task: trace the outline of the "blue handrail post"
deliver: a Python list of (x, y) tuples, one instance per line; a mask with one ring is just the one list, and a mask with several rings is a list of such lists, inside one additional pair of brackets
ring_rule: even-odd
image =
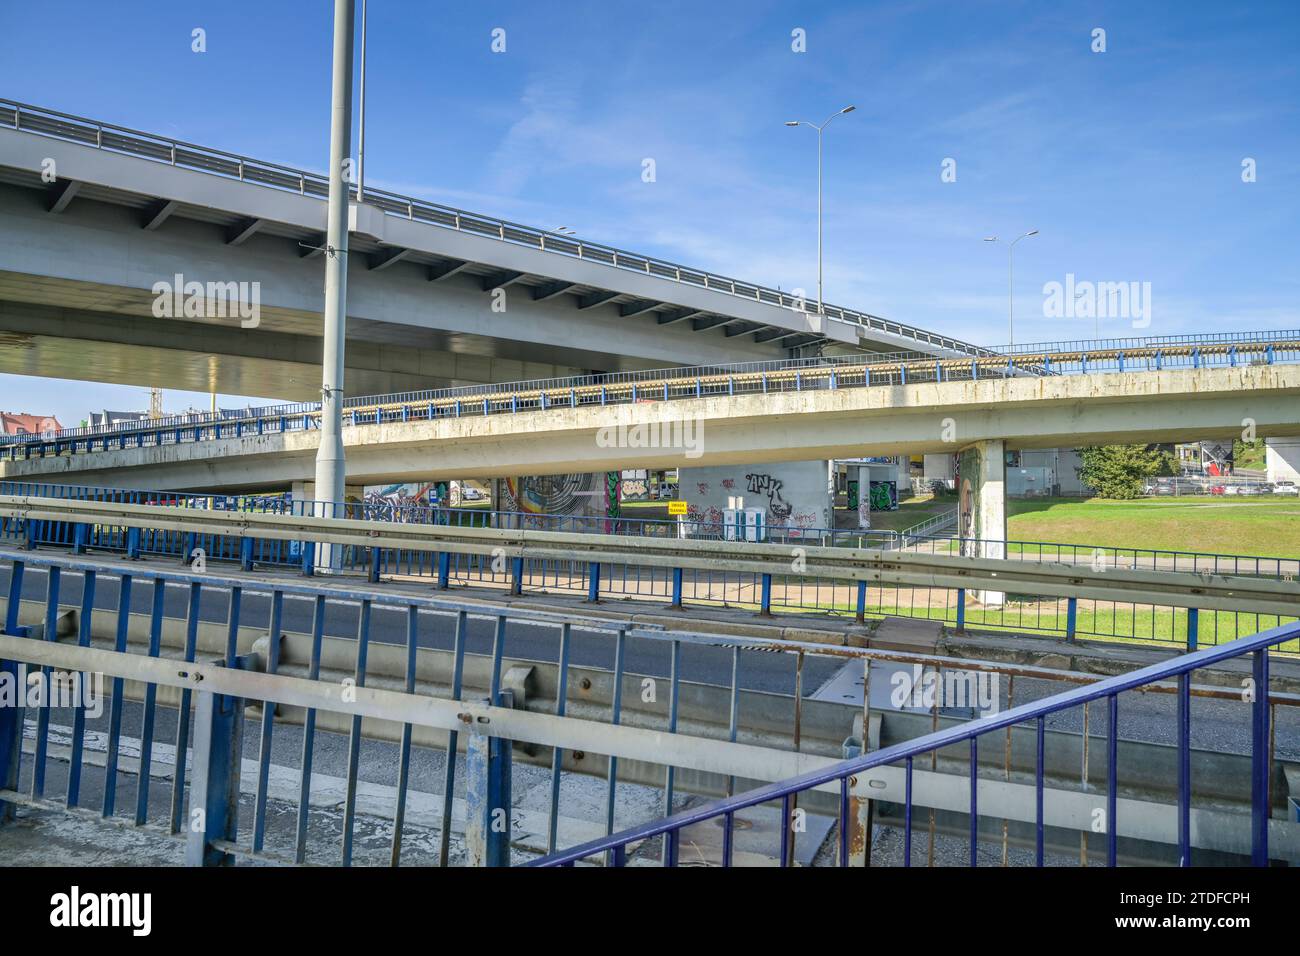
[(1077, 620), (1077, 598), (1073, 597), (1068, 599), (1067, 607), (1066, 640), (1074, 643), (1075, 639)]
[(214, 840), (234, 840), (236, 832), (237, 817), (229, 808), (237, 807), (239, 774), (236, 768), (241, 755), (236, 744), (238, 703), (235, 698), (201, 690), (196, 693), (190, 820), (184, 860), (188, 866), (220, 866), (234, 864), (233, 856), (212, 847)]
[(72, 552), (75, 555), (80, 555), (85, 553), (88, 539), (89, 527), (86, 523), (76, 523), (74, 526), (74, 544)]
[(438, 579), (437, 588), (440, 590), (446, 590), (449, 586), (450, 558), (450, 552), (438, 552)]
[(1199, 613), (1197, 608), (1189, 608), (1187, 611), (1187, 649), (1189, 653), (1198, 649), (1199, 631)]
[(770, 573), (766, 573), (762, 575), (761, 584), (761, 609), (760, 613), (764, 616), (771, 616), (771, 597), (772, 577)]
[(126, 557), (130, 560), (140, 560), (140, 528), (136, 527), (132, 527), (127, 529)]
[(675, 567), (672, 572), (672, 601), (671, 608), (677, 610), (681, 610), (682, 606), (682, 589), (683, 573), (681, 567)]
[(1263, 867), (1268, 866), (1268, 826), (1271, 810), (1269, 803), (1271, 762), (1269, 758), (1269, 738), (1270, 708), (1268, 648), (1264, 647), (1253, 652), (1254, 699), (1252, 705), (1251, 794), (1252, 810), (1252, 866)]
[(599, 603), (600, 579), (601, 570), (599, 562), (590, 562), (588, 570), (588, 590), (587, 603)]
[[(19, 785), (19, 757), (23, 733), (23, 710), (16, 706), (0, 707), (0, 788), (17, 792)], [(0, 662), (0, 679), (15, 687), (21, 686), (18, 662), (5, 660)], [(0, 800), (0, 827), (14, 819), (14, 804)], [(17, 602), (11, 602), (10, 609), (14, 608)]]
[(188, 532), (183, 535), (182, 544), (182, 553), (180, 557), (180, 563), (184, 566), (188, 566), (195, 549), (195, 534), (192, 532)]
[(253, 570), (253, 538), (244, 537), (240, 539), (240, 567), (242, 571), (248, 572)]
[(957, 614), (956, 629), (959, 633), (964, 632), (965, 628), (966, 606), (966, 589), (962, 588), (957, 590)]
[(37, 522), (32, 519), (28, 518), (24, 520), (24, 531), (26, 543), (26, 550), (35, 550), (37, 546)]
[[(511, 787), (512, 743), (508, 740), (489, 736), (480, 724), (471, 724), (464, 765), (465, 771), (466, 827), (465, 839), (469, 866), (509, 867), (511, 833), (510, 818), (512, 804)], [(501, 692), (499, 699), (500, 706), (509, 706), (513, 695), (509, 692)]]
[(377, 547), (372, 547), (371, 551), (368, 577), (369, 583), (379, 583), (380, 573), (380, 565), (381, 549)]
[(856, 620), (860, 625), (865, 623), (866, 600), (867, 594), (867, 581), (858, 581), (857, 586), (856, 611)]
[(511, 582), (510, 592), (513, 596), (522, 594), (523, 574), (523, 557), (515, 557), (512, 561)]
[(315, 552), (315, 542), (311, 541), (303, 542), (302, 553), (302, 572), (304, 576), (314, 576)]

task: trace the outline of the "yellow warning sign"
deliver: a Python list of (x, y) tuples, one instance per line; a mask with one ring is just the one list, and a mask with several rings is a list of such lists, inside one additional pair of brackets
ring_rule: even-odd
[(668, 512), (670, 516), (682, 516), (687, 514), (687, 502), (683, 501), (668, 501)]

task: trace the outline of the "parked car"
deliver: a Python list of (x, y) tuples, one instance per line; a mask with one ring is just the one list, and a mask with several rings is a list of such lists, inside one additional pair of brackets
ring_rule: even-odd
[(1300, 487), (1295, 482), (1287, 480), (1274, 482), (1273, 493), (1287, 495), (1300, 496)]

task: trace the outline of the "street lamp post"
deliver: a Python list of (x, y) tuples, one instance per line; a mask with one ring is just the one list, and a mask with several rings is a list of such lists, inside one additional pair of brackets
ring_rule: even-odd
[[(344, 174), (344, 165), (350, 155), (354, 0), (335, 0), (333, 50), (330, 153), (324, 300), (322, 394), (319, 445), (315, 465), (315, 498), (323, 504), (324, 516), (340, 517), (345, 487), (345, 453), (341, 434), (344, 387), (349, 199)], [(338, 568), (340, 550), (337, 546), (324, 544), (317, 564), (325, 569)]]
[(364, 202), (364, 170), (365, 136), (366, 80), (366, 36), (367, 14), (367, 0), (362, 0), (360, 77), (358, 133), (359, 137), (358, 154), (358, 175), (357, 202)]
[(788, 121), (784, 124), (789, 127), (806, 126), (817, 130), (818, 136), (818, 314), (822, 314), (823, 306), (823, 258), (822, 254), (823, 246), (823, 192), (822, 185), (823, 181), (822, 164), (822, 132), (836, 116), (854, 111), (857, 107), (850, 105), (827, 118), (825, 122), (820, 125), (813, 124), (805, 121)]
[[(1009, 288), (1008, 292), (1009, 300), (1008, 304), (1009, 310), (1009, 329), (1008, 346), (1014, 345), (1014, 303), (1013, 255), (1015, 245), (1021, 240), (1038, 235), (1040, 230), (1034, 229), (1012, 241), (1008, 245), (1008, 276)], [(984, 241), (995, 243), (1000, 242), (997, 236), (985, 237)]]

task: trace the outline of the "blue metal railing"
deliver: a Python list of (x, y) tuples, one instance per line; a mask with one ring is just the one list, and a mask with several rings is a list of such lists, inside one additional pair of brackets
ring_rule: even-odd
[(793, 804), (800, 793), (838, 783), (840, 798), (838, 820), (838, 865), (849, 865), (851, 779), (873, 769), (904, 763), (904, 866), (910, 866), (913, 829), (913, 769), (915, 758), (966, 742), (969, 747), (969, 864), (976, 867), (979, 838), (979, 739), (991, 733), (1032, 722), (1037, 736), (1035, 778), (1035, 865), (1044, 866), (1044, 832), (1047, 827), (1044, 764), (1045, 723), (1048, 717), (1098, 700), (1107, 701), (1107, 772), (1104, 820), (1108, 866), (1116, 866), (1118, 851), (1118, 798), (1119, 694), (1155, 683), (1178, 680), (1178, 801), (1177, 806), (1179, 866), (1192, 864), (1191, 792), (1191, 672), (1251, 654), (1254, 696), (1251, 700), (1250, 846), (1252, 866), (1269, 865), (1269, 821), (1271, 816), (1270, 753), (1269, 649), (1300, 637), (1300, 624), (1290, 624), (1211, 649), (1199, 651), (1012, 708), (1000, 714), (961, 724), (830, 766), (699, 806), (549, 855), (530, 865), (568, 866), (596, 857), (617, 868), (628, 864), (629, 846), (663, 836), (662, 865), (677, 866), (681, 833), (687, 826), (720, 819), (724, 828), (722, 865), (732, 866), (736, 814), (741, 810), (781, 801), (781, 866), (788, 866)]
[[(1074, 343), (1016, 347), (1016, 353), (990, 371), (986, 359), (965, 361), (940, 360), (917, 353), (843, 356), (603, 374), (353, 397), (344, 401), (344, 424), (352, 426), (499, 415), (538, 411), (793, 391), (828, 390), (1024, 375), (1052, 375), (1230, 366), (1258, 359), (1266, 364), (1300, 362), (1300, 331), (1242, 333), (1233, 340), (1256, 351), (1249, 356), (1225, 350), (1219, 336), (1179, 336), (1180, 340), (1204, 338), (1205, 354), (1188, 347), (1188, 342), (1168, 343), (1169, 355), (1149, 345), (1150, 339), (1114, 340), (1105, 344)], [(320, 403), (292, 403), (65, 429), (52, 433), (0, 436), (0, 461), (210, 441), (317, 429)]]

